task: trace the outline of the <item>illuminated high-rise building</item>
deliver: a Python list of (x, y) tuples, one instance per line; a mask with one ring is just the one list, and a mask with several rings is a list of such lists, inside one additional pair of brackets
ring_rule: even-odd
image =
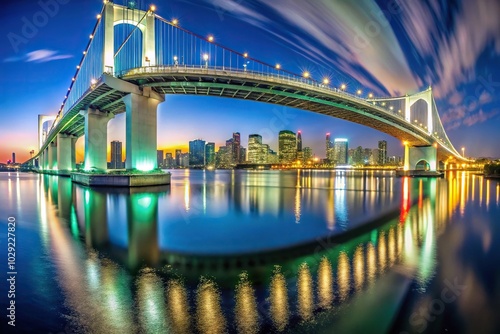
[(387, 163), (387, 141), (383, 140), (378, 142), (378, 150), (379, 148), (378, 155), (378, 163), (379, 165), (383, 165)]
[(111, 142), (111, 156), (110, 169), (118, 169), (123, 168), (122, 155), (122, 142), (120, 141), (116, 141), (116, 140)]
[(205, 144), (205, 165), (208, 166), (215, 166), (215, 143), (211, 142)]
[(262, 139), (261, 135), (255, 134), (251, 134), (249, 135), (248, 144), (248, 161), (251, 163), (262, 163)]
[(299, 130), (297, 134), (297, 152), (301, 152), (302, 150), (302, 140), (301, 131)]
[(233, 138), (232, 147), (232, 159), (234, 164), (240, 163), (241, 161), (241, 155), (240, 157), (241, 151), (240, 152), (241, 142), (241, 137), (239, 132), (234, 132), (233, 135), (232, 140)]
[(16, 162), (16, 155), (14, 151), (12, 154), (12, 163), (15, 164)]
[(163, 150), (157, 150), (157, 166), (158, 168), (162, 168), (164, 167), (164, 163), (163, 158), (164, 154)]
[(326, 149), (326, 157), (327, 161), (332, 162), (335, 160), (334, 155), (333, 144), (331, 140), (330, 133), (326, 133), (325, 147)]
[(313, 157), (312, 149), (309, 147), (304, 147), (303, 150), (303, 161), (306, 162), (312, 159)]
[(172, 153), (166, 153), (165, 156), (165, 168), (171, 168), (175, 167), (175, 161), (173, 157)]
[(204, 167), (205, 163), (205, 141), (200, 139), (195, 139), (197, 140), (190, 141), (189, 144), (189, 166), (192, 167)]
[(296, 136), (294, 132), (287, 130), (283, 130), (279, 132), (279, 140), (278, 138), (279, 146), (278, 152), (279, 158), (279, 163), (291, 163), (295, 161), (297, 156), (297, 149)]
[(347, 164), (348, 160), (348, 140), (344, 138), (335, 138), (334, 143), (333, 152), (334, 150), (334, 161), (338, 164)]
[(176, 149), (175, 152), (175, 165), (176, 167), (180, 167), (181, 165), (181, 157), (182, 151), (180, 149)]

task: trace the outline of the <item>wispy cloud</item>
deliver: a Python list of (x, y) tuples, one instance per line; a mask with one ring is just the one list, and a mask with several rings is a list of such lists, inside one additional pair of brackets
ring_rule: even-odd
[(406, 32), (420, 57), (428, 60), (426, 67), (426, 76), (430, 81), (426, 84), (433, 84), (433, 90), (437, 97), (443, 97), (455, 90), (458, 85), (469, 82), (475, 79), (475, 68), (479, 58), (488, 45), (493, 45), (493, 52), (500, 55), (500, 21), (495, 13), (500, 13), (500, 2), (495, 0), (466, 0), (459, 2), (430, 1), (430, 5), (423, 1), (397, 1), (402, 9), (401, 21)]
[(463, 124), (468, 125), (466, 126), (471, 126), (477, 123), (481, 123), (495, 116), (500, 112), (499, 110), (495, 110), (490, 112), (485, 112), (481, 109), (479, 112), (469, 115), (463, 120)]
[[(293, 49), (326, 66), (331, 67), (353, 77), (368, 88), (380, 91), (379, 87), (383, 87), (391, 94), (400, 94), (414, 91), (418, 89), (418, 81), (409, 66), (390, 24), (374, 0), (360, 0), (353, 2), (348, 1), (332, 2), (328, 0), (308, 1), (299, 0), (275, 1), (257, 0), (255, 3), (264, 8), (276, 15), (280, 20), (271, 20), (243, 1), (211, 0), (205, 0), (219, 10), (227, 11), (243, 20), (262, 28), (288, 43)], [(307, 35), (307, 39), (300, 37)], [(312, 48), (313, 43), (316, 47)]]
[(72, 58), (72, 55), (64, 54), (59, 54), (58, 55), (59, 51), (45, 49), (35, 50), (36, 51), (29, 52), (22, 56), (5, 58), (3, 62), (19, 62), (19, 61), (40, 63), (63, 59)]

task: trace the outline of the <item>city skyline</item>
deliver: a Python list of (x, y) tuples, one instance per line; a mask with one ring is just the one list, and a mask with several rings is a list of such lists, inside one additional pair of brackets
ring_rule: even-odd
[[(440, 17), (446, 9), (438, 10), (427, 4), (414, 4), (398, 3), (403, 14), (400, 19), (391, 13), (387, 4), (367, 0), (360, 3), (359, 11), (368, 15), (353, 15), (350, 5), (335, 13), (329, 5), (322, 13), (323, 4), (296, 3), (280, 13), (274, 11), (271, 5), (260, 1), (238, 4), (232, 7), (214, 0), (196, 2), (178, 0), (164, 6), (158, 3), (158, 14), (170, 18), (179, 18), (179, 24), (202, 35), (212, 34), (218, 42), (271, 63), (279, 62), (284, 68), (299, 73), (307, 69), (315, 79), (325, 75), (331, 77), (331, 85), (337, 87), (346, 83), (346, 90), (353, 93), (361, 89), (363, 96), (372, 91), (376, 96), (400, 95), (424, 89), (429, 85), (433, 86), (442, 120), (450, 138), (458, 150), (463, 146), (468, 156), (500, 157), (500, 153), (494, 143), (498, 141), (498, 126), (500, 117), (498, 90), (500, 78), (499, 54), (500, 34), (494, 21), (480, 26), (471, 21), (469, 11), (475, 15), (484, 2), (465, 1), (452, 11), (461, 24), (459, 29), (467, 29), (481, 42), (468, 52), (467, 64), (460, 56), (464, 50), (446, 48), (447, 43), (460, 46), (460, 35), (454, 31), (452, 23), (447, 29), (427, 21), (420, 36), (408, 35), (407, 27), (414, 23), (406, 14), (414, 10)], [(37, 114), (56, 114), (79, 59), (101, 5), (101, 1), (66, 3), (61, 1), (52, 15), (35, 0), (13, 4), (7, 2), (2, 13), (3, 42), (8, 46), (0, 51), (0, 89), (2, 96), (0, 103), (0, 163), (11, 159), (12, 151), (17, 154), (16, 160), (21, 163), (30, 157), (30, 151), (37, 149)], [(403, 147), (399, 141), (373, 129), (311, 112), (256, 102), (198, 96), (169, 96), (166, 102), (160, 104), (158, 114), (158, 148), (171, 152), (178, 147), (186, 148), (188, 142), (204, 130), (204, 137), (220, 145), (226, 140), (222, 134), (235, 128), (245, 137), (252, 133), (262, 133), (263, 141), (277, 148), (277, 135), (281, 127), (311, 133), (331, 132), (334, 137), (348, 137), (354, 146), (368, 146), (379, 140), (387, 140), (392, 154), (402, 154)], [(364, 26), (373, 21), (385, 29), (374, 39), (392, 51), (394, 68), (401, 69), (398, 73), (383, 67), (388, 62), (386, 51), (372, 44), (366, 46), (376, 55), (370, 63), (365, 59), (352, 59), (351, 63), (341, 54), (327, 46), (326, 39), (316, 33), (325, 29), (325, 23), (321, 20), (307, 28), (301, 21), (293, 25), (288, 18), (294, 15), (301, 17), (309, 15), (340, 17), (342, 13), (356, 20), (357, 26)], [(109, 122), (108, 143), (116, 139), (125, 143), (125, 126), (124, 115), (119, 115)], [(426, 47), (430, 33), (436, 29), (443, 29), (439, 51), (429, 57)], [(35, 27), (36, 31), (25, 38), (26, 22), (43, 12), (48, 18), (46, 23)], [(57, 32), (76, 22), (79, 26), (70, 39)], [(323, 140), (317, 137), (306, 145), (318, 153), (324, 145)], [(469, 74), (464, 76), (449, 68), (445, 60), (457, 60), (457, 67)], [(338, 31), (343, 26), (353, 28), (341, 18), (328, 31)], [(306, 48), (302, 37), (309, 28), (314, 29)], [(227, 31), (245, 31), (241, 39), (233, 38)], [(77, 159), (82, 159), (83, 137), (76, 142), (79, 149)], [(369, 14), (375, 10), (386, 14), (386, 18)], [(265, 22), (273, 22), (268, 26), (272, 34), (265, 34)], [(431, 69), (436, 69), (443, 77), (436, 77)], [(20, 100), (19, 92), (30, 92)], [(325, 57), (332, 60), (325, 64)], [(347, 38), (339, 34), (339, 40)]]

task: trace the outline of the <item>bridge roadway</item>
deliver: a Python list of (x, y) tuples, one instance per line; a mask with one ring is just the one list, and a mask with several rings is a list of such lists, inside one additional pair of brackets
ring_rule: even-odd
[[(216, 67), (193, 67), (181, 65), (142, 67), (129, 70), (115, 77), (104, 73), (57, 122), (49, 134), (39, 152), (42, 152), (59, 132), (79, 137), (84, 134), (84, 116), (79, 112), (90, 107), (107, 113), (119, 114), (126, 111), (122, 98), (130, 93), (142, 93), (147, 87), (160, 94), (205, 95), (257, 101), (301, 109), (319, 113), (361, 124), (378, 130), (406, 142), (411, 146), (420, 146), (431, 145), (438, 141), (423, 129), (406, 121), (403, 114), (387, 110), (363, 99), (307, 79), (300, 79), (284, 75), (263, 73)], [(453, 148), (438, 145), (438, 160), (454, 155)]]

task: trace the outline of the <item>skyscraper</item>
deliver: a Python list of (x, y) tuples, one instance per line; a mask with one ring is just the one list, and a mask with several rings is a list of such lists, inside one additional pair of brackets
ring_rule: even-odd
[(337, 164), (347, 164), (348, 160), (348, 140), (344, 138), (335, 138), (334, 143), (333, 152), (334, 150), (334, 159)]
[(252, 163), (262, 163), (262, 139), (261, 135), (255, 134), (251, 134), (249, 135), (248, 144), (248, 161)]
[(172, 153), (166, 153), (165, 158), (165, 168), (171, 168), (175, 167), (175, 160), (173, 158)]
[(306, 162), (312, 159), (313, 155), (312, 150), (310, 147), (304, 147), (303, 150), (303, 158), (304, 162)]
[(164, 163), (163, 158), (164, 154), (163, 150), (157, 150), (157, 168), (162, 168), (164, 167)]
[(302, 140), (301, 131), (299, 130), (297, 134), (297, 152), (301, 152), (302, 150)]
[(197, 140), (190, 141), (189, 144), (189, 166), (192, 167), (203, 167), (205, 164), (205, 141), (200, 139), (195, 139)]
[(334, 155), (333, 145), (330, 137), (330, 133), (327, 133), (326, 136), (325, 147), (326, 145), (326, 158), (329, 162), (333, 162), (335, 160)]
[(175, 163), (176, 167), (180, 167), (181, 165), (181, 155), (182, 153), (180, 149), (176, 149), (175, 152)]
[(205, 165), (214, 167), (215, 165), (215, 143), (211, 142), (205, 144)]
[(240, 161), (238, 162), (243, 163), (246, 161), (246, 148), (242, 146), (240, 146), (240, 155), (239, 153), (240, 159), (239, 157)]
[(111, 159), (110, 168), (112, 169), (116, 169), (123, 168), (122, 157), (122, 142), (120, 141), (116, 141), (116, 140), (111, 142)]
[(279, 148), (278, 152), (279, 156), (279, 163), (291, 163), (295, 161), (297, 156), (297, 141), (295, 133), (291, 131), (287, 130), (283, 130), (279, 132)]
[(14, 151), (12, 154), (12, 163), (15, 164), (16, 162), (16, 155)]
[(379, 148), (378, 157), (378, 163), (379, 165), (383, 165), (387, 163), (387, 141), (383, 140), (378, 142), (378, 150)]
[(241, 162), (240, 150), (241, 142), (241, 137), (239, 132), (234, 132), (233, 135), (232, 140), (233, 138), (232, 147), (232, 155), (233, 163), (236, 164)]

